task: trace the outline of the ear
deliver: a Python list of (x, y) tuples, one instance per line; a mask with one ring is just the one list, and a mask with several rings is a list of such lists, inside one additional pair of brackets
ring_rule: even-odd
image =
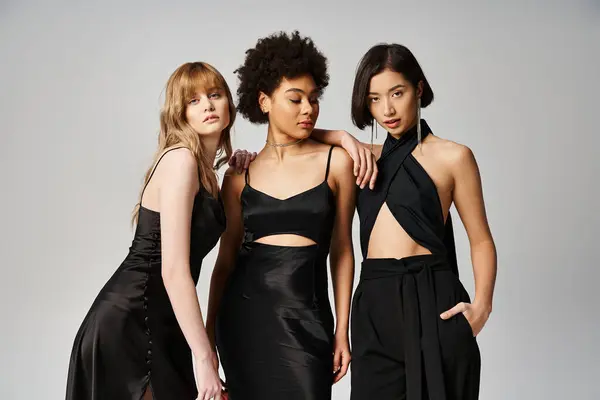
[(270, 112), (271, 106), (271, 101), (270, 97), (265, 94), (264, 92), (260, 92), (258, 102), (261, 110), (263, 114), (266, 114)]
[(421, 79), (418, 83), (416, 93), (418, 98), (420, 98), (422, 97), (424, 84), (422, 80)]

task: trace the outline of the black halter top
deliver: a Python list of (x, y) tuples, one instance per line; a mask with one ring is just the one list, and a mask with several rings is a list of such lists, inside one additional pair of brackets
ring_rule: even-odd
[[(381, 157), (377, 162), (379, 170), (377, 183), (373, 191), (368, 188), (360, 190), (357, 199), (357, 207), (360, 223), (360, 237), (362, 254), (365, 259), (371, 234), (381, 207), (385, 202), (397, 221), (406, 232), (415, 242), (429, 250), (433, 255), (445, 255), (452, 269), (458, 276), (452, 221), (449, 213), (445, 222), (441, 203), (436, 186), (429, 175), (412, 154), (418, 144), (417, 124), (396, 140), (389, 132), (383, 146)], [(422, 141), (432, 131), (425, 120), (421, 120)]]

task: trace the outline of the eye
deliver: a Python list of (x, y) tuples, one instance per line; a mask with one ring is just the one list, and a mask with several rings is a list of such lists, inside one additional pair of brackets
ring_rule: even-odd
[(401, 97), (403, 93), (400, 91), (396, 91), (398, 92), (394, 92), (392, 96), (393, 97)]
[(372, 97), (368, 99), (370, 100), (368, 101), (372, 102), (376, 102), (380, 99), (376, 97)]
[(197, 99), (193, 99), (189, 101), (189, 104), (192, 105), (198, 104), (199, 100)]
[(291, 102), (295, 104), (300, 104), (301, 102), (301, 100), (294, 99), (290, 99)]
[(212, 93), (209, 96), (209, 98), (219, 98), (221, 97), (220, 93), (216, 92)]
[(310, 103), (313, 104), (319, 104), (319, 98), (314, 98), (310, 100)]

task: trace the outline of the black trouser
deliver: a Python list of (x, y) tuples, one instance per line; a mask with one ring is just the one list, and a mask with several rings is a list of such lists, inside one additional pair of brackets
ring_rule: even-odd
[(418, 400), (472, 400), (478, 398), (480, 378), (480, 354), (478, 345), (468, 321), (462, 313), (443, 321), (439, 315), (460, 302), (470, 302), (469, 296), (457, 276), (450, 269), (443, 256), (426, 255), (395, 259), (367, 259), (363, 262), (360, 282), (353, 299), (352, 314), (352, 362), (351, 366), (352, 400), (395, 399)]

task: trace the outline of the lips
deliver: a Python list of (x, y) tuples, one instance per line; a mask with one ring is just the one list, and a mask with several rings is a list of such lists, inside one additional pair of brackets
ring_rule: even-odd
[(400, 119), (391, 119), (389, 120), (384, 121), (384, 122), (385, 125), (391, 128), (395, 128), (399, 126), (400, 122)]
[(219, 117), (215, 114), (211, 114), (204, 118), (203, 122), (208, 122), (213, 121), (219, 119)]
[(312, 121), (310, 120), (305, 120), (300, 122), (297, 124), (304, 128), (308, 128), (313, 126), (314, 125)]

